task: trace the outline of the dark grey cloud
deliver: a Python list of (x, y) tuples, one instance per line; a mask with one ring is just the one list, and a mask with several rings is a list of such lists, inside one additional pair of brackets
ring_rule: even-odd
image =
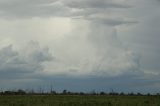
[(82, 17), (81, 19), (85, 20), (89, 20), (93, 22), (103, 23), (104, 24), (113, 26), (125, 24), (130, 24), (135, 23), (138, 21), (130, 20), (126, 20), (127, 17), (121, 17), (113, 15), (110, 14), (111, 17), (98, 17), (92, 15), (97, 15), (99, 16), (104, 15), (108, 16), (107, 12), (109, 7), (109, 9), (120, 8), (124, 9), (124, 10), (130, 7), (127, 3), (123, 1), (113, 0), (83, 0), (79, 1), (73, 0), (44, 0), (46, 1), (40, 0), (34, 0), (36, 1), (28, 0), (15, 0), (11, 1), (7, 0), (8, 1), (0, 0), (0, 17), (7, 18), (17, 19), (22, 18), (44, 17), (69, 17), (73, 19), (77, 18), (78, 17)]
[(1, 8), (0, 15), (1, 17), (10, 18), (17, 18), (21, 17), (26, 18), (38, 17), (42, 17), (59, 16), (59, 15), (61, 16), (65, 15), (67, 10), (68, 10), (64, 5), (56, 0), (33, 0), (35, 1), (29, 0), (21, 0), (5, 1), (1, 0), (0, 3), (0, 10)]
[(68, 6), (72, 8), (78, 8), (82, 9), (87, 8), (129, 8), (130, 6), (129, 5), (125, 5), (125, 2), (118, 2), (118, 0), (93, 0), (95, 1), (91, 0), (83, 0), (79, 1), (73, 0), (63, 0), (64, 3)]
[(138, 22), (139, 21), (131, 20), (127, 20), (120, 18), (115, 18), (111, 17), (113, 18), (107, 17), (87, 17), (84, 19), (86, 19), (93, 22), (103, 24), (110, 26), (126, 25), (128, 25), (137, 24)]
[[(141, 76), (138, 72), (138, 74), (130, 74), (122, 75), (114, 77), (96, 77), (94, 76), (85, 78), (87, 77), (84, 77), (83, 78), (75, 77), (59, 76), (47, 75), (49, 76), (41, 75), (35, 77), (38, 79), (38, 78), (41, 80), (34, 80), (24, 81), (22, 80), (19, 82), (14, 81), (12, 82), (10, 81), (8, 85), (1, 83), (3, 89), (12, 87), (19, 89), (17, 88), (28, 89), (33, 89), (37, 91), (41, 88), (44, 90), (46, 90), (50, 91), (50, 86), (52, 85), (54, 90), (62, 92), (65, 89), (69, 91), (78, 92), (82, 91), (85, 92), (90, 92), (94, 90), (97, 92), (103, 91), (107, 92), (111, 92), (113, 90), (116, 92), (123, 92), (127, 93), (129, 92), (133, 92), (138, 93), (136, 92), (147, 93), (155, 93), (159, 92), (160, 85), (158, 87), (160, 79), (159, 78), (155, 78), (151, 80), (139, 78)], [(11, 84), (14, 82), (15, 84), (16, 85)]]
[(120, 2), (117, 0), (93, 0), (95, 1), (89, 0), (83, 0), (79, 1), (73, 0), (44, 0), (46, 1), (40, 0), (34, 0), (36, 1), (28, 0), (15, 0), (11, 1), (7, 0), (8, 1), (0, 0), (0, 10), (1, 8), (0, 15), (2, 17), (8, 17), (13, 18), (13, 17), (17, 18), (22, 17), (54, 17), (58, 16), (62, 17), (65, 16), (69, 16), (80, 15), (78, 11), (76, 11), (80, 9), (83, 10), (82, 16), (85, 13), (91, 14), (88, 10), (89, 9), (94, 11), (94, 13), (92, 13), (93, 14), (97, 13), (97, 10), (102, 11), (104, 11), (104, 9), (111, 8), (128, 8), (129, 6), (124, 2)]
[(39, 72), (43, 71), (43, 67), (44, 68), (42, 63), (49, 61), (51, 61), (53, 58), (51, 54), (49, 53), (49, 49), (45, 48), (40, 48), (38, 44), (39, 43), (32, 42), (27, 45), (29, 46), (23, 49), (25, 51), (17, 51), (13, 49), (12, 45), (6, 46), (8, 47), (3, 47), (0, 51), (0, 63), (1, 61), (0, 68), (0, 73), (1, 79), (16, 78), (22, 77), (22, 78), (28, 74), (32, 73), (33, 75), (35, 72)]
[[(88, 21), (104, 24), (111, 26), (114, 26), (128, 24), (133, 24), (139, 22), (133, 19), (132, 20), (120, 15), (115, 15), (120, 13), (114, 11), (118, 8), (123, 10), (121, 11), (124, 11), (129, 8), (131, 8), (125, 1), (111, 0), (84, 0), (78, 1), (72, 0), (66, 1), (68, 0), (63, 0), (64, 5), (70, 8), (72, 8), (72, 10), (70, 14), (70, 17), (72, 17), (72, 19), (77, 19), (90, 20)], [(110, 14), (113, 13), (115, 14)]]

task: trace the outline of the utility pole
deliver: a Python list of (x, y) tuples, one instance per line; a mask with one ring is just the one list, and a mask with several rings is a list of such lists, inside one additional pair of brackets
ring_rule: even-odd
[(50, 93), (51, 95), (53, 91), (53, 87), (51, 82), (50, 89)]

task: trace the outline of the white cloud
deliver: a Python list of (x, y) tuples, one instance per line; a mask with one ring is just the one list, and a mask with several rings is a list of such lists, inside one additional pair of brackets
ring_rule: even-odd
[(1, 61), (0, 70), (2, 80), (4, 77), (5, 79), (12, 78), (17, 78), (26, 76), (28, 73), (32, 73), (44, 71), (42, 70), (44, 69), (43, 64), (44, 62), (51, 61), (53, 59), (52, 54), (50, 54), (48, 49), (46, 48), (41, 48), (38, 43), (34, 42), (32, 42), (28, 44), (27, 47), (23, 48), (23, 50), (22, 51), (18, 51), (13, 49), (12, 45), (10, 45), (1, 49), (0, 52), (0, 63)]

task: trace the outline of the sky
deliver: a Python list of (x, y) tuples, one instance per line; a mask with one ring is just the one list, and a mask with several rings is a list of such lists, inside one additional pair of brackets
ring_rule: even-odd
[(50, 85), (53, 85), (54, 89), (58, 91), (65, 89), (72, 91), (81, 91), (88, 92), (93, 90), (98, 91), (104, 91), (108, 92), (112, 89), (118, 92), (140, 92), (144, 93), (148, 92), (155, 93), (160, 92), (160, 77), (159, 79), (160, 71), (160, 34), (159, 26), (160, 28), (160, 0), (0, 0), (0, 89), (16, 89), (20, 88), (25, 89), (37, 89), (41, 87), (44, 89), (49, 89)]

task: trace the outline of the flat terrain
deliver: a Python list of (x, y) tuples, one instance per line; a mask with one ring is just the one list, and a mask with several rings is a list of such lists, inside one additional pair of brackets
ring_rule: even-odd
[(22, 96), (0, 96), (0, 106), (160, 106), (160, 96), (92, 96), (86, 95), (82, 96), (74, 95), (76, 96), (62, 95), (57, 95), (53, 96), (49, 95), (26, 95)]

